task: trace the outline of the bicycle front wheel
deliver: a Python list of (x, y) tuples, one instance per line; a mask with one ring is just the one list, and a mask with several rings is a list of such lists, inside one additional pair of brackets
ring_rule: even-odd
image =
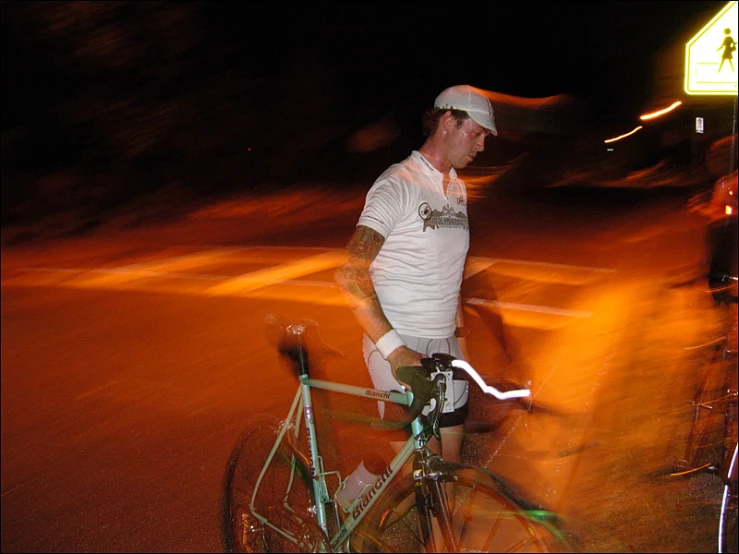
[[(475, 469), (457, 469), (446, 485), (454, 493), (444, 494), (443, 507), (452, 518), (453, 543), (459, 552), (548, 552), (557, 550), (556, 532), (548, 521), (548, 515), (542, 511), (525, 507), (485, 474)], [(367, 516), (368, 524), (362, 525), (358, 533), (363, 538), (363, 552), (430, 552), (422, 540), (418, 510), (415, 505), (415, 494), (412, 482), (402, 482), (397, 484), (379, 499)], [(446, 552), (451, 551), (448, 540), (439, 539), (436, 549)], [(399, 513), (399, 506), (413, 506), (403, 513)]]
[(286, 440), (280, 441), (273, 458), (265, 470), (265, 463), (276, 441), (280, 424), (275, 417), (262, 416), (251, 421), (234, 448), (227, 466), (225, 489), (224, 524), (228, 552), (300, 552), (313, 550), (316, 544), (324, 541), (321, 530), (313, 523), (311, 511), (312, 501), (308, 471), (294, 456)]

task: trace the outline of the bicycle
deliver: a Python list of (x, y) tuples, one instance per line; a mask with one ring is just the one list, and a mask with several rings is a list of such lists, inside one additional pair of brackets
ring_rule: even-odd
[[(514, 492), (500, 479), (483, 468), (448, 462), (427, 448), (428, 439), (439, 434), (438, 419), (445, 405), (446, 380), (453, 371), (466, 371), (480, 388), (500, 400), (511, 399), (530, 410), (530, 390), (524, 389), (501, 391), (486, 384), (469, 364), (442, 353), (422, 360), (422, 366), (399, 368), (398, 375), (408, 386), (405, 392), (378, 390), (311, 378), (305, 336), (318, 333), (318, 325), (311, 320), (282, 324), (272, 317), (267, 321), (276, 337), (277, 350), (288, 359), (300, 382), (287, 416), (276, 428), (267, 426), (264, 419), (246, 428), (231, 454), (226, 472), (224, 513), (227, 548), (233, 551), (262, 552), (278, 551), (325, 552), (429, 551), (545, 552), (564, 542), (554, 514), (516, 498)], [(327, 469), (316, 431), (316, 409), (311, 398), (311, 389), (321, 389), (405, 406), (409, 412), (405, 421), (375, 423), (376, 429), (410, 428), (410, 437), (374, 483), (370, 482), (348, 506), (342, 507), (336, 497), (346, 483), (338, 471)], [(426, 406), (432, 408), (426, 417), (421, 413)]]
[(724, 273), (710, 276), (711, 291), (717, 303), (727, 308), (730, 312), (726, 335), (716, 342), (712, 359), (691, 402), (693, 409), (693, 417), (688, 435), (684, 457), (676, 461), (677, 472), (672, 476), (692, 474), (703, 471), (720, 477), (724, 484), (721, 502), (717, 543), (719, 552), (737, 552), (737, 331), (737, 295), (727, 293), (737, 284), (737, 277)]

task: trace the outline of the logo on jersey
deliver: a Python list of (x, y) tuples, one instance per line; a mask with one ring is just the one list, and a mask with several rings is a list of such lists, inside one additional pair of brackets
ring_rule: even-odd
[(435, 229), (448, 228), (454, 228), (468, 230), (468, 221), (467, 214), (462, 211), (456, 211), (449, 206), (445, 206), (441, 211), (432, 209), (428, 203), (424, 203), (419, 206), (418, 212), (424, 223), (423, 231), (425, 232), (427, 228)]

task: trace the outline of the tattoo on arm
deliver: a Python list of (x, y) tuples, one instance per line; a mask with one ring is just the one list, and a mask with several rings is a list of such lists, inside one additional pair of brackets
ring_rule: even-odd
[(385, 240), (378, 232), (368, 227), (358, 225), (347, 247), (347, 262), (337, 271), (337, 280), (342, 288), (360, 302), (376, 299), (376, 293), (370, 277), (369, 269), (370, 265), (379, 252)]

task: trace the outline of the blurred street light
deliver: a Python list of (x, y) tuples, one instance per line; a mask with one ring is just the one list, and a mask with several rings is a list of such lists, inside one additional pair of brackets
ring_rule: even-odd
[(640, 125), (635, 128), (631, 131), (622, 135), (608, 139), (604, 140), (604, 143), (608, 144), (609, 143), (615, 142), (631, 135), (644, 128)]
[(645, 114), (640, 116), (640, 119), (643, 121), (654, 119), (661, 116), (666, 114), (672, 111), (682, 104), (682, 101), (677, 101), (668, 107), (651, 113)]

